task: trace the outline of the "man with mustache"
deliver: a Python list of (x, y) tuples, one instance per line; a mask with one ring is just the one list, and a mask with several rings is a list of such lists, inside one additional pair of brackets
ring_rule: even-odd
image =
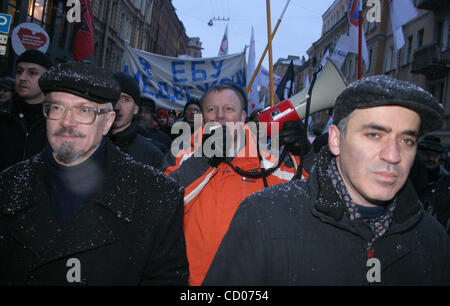
[(15, 93), (12, 98), (11, 113), (9, 114), (0, 113), (0, 155), (0, 171), (16, 163), (26, 159), (39, 152), (43, 149), (47, 141), (45, 130), (45, 121), (42, 112), (42, 103), (46, 99), (38, 84), (39, 77), (52, 66), (52, 62), (46, 54), (34, 49), (30, 49), (21, 54), (18, 58), (16, 64)]
[(183, 211), (183, 190), (170, 178), (148, 166), (137, 162), (112, 144), (107, 135), (115, 119), (114, 105), (120, 97), (120, 86), (111, 74), (101, 68), (85, 63), (78, 62), (57, 65), (42, 75), (38, 83), (48, 97), (42, 108), (46, 120), (48, 144), (42, 152), (27, 160), (9, 168), (0, 174), (0, 285), (69, 285), (73, 284), (96, 285), (187, 285), (188, 269), (182, 225)]
[(297, 180), (267, 188), (249, 197), (241, 203), (221, 244), (202, 285), (417, 285), (450, 284), (450, 241), (444, 229), (424, 210), (411, 182), (407, 182), (408, 174), (415, 157), (419, 135), (439, 128), (442, 123), (443, 108), (431, 94), (412, 84), (382, 75), (371, 77), (352, 83), (336, 99), (334, 124), (329, 127), (328, 146), (323, 147), (317, 156), (308, 181)]

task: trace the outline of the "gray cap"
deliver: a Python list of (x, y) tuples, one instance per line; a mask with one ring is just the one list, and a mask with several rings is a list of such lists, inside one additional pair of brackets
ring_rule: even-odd
[(120, 97), (121, 90), (120, 85), (115, 79), (111, 73), (101, 68), (88, 63), (78, 62), (71, 62), (55, 65), (49, 70), (42, 74), (39, 80), (39, 86), (44, 93), (55, 91), (61, 91), (71, 93), (99, 103), (106, 103), (111, 102), (114, 106)]
[(337, 97), (335, 107), (334, 124), (338, 124), (340, 120), (346, 117), (354, 110), (386, 105), (396, 105), (406, 107), (418, 113), (421, 118), (421, 122), (420, 133), (423, 134), (438, 129), (442, 126), (443, 120), (442, 116), (444, 109), (439, 103), (431, 94), (419, 87), (410, 83), (392, 78), (385, 75), (377, 75), (362, 79), (351, 84)]

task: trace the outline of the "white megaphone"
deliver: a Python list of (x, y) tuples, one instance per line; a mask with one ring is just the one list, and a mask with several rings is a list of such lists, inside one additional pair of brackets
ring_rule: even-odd
[[(340, 71), (328, 57), (326, 63), (318, 75), (315, 84), (311, 83), (314, 86), (311, 95), (310, 114), (330, 108), (334, 107), (336, 97), (345, 89), (347, 85), (344, 77)], [(297, 94), (283, 101), (272, 107), (267, 108), (260, 113), (258, 117), (260, 122), (267, 122), (267, 136), (271, 136), (272, 125), (275, 123), (280, 124), (275, 129), (281, 131), (285, 122), (290, 121), (300, 121), (305, 117), (309, 86)]]

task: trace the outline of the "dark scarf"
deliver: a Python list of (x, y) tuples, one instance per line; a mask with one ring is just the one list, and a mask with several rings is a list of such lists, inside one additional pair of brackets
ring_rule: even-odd
[(52, 204), (59, 223), (63, 226), (69, 222), (72, 218), (82, 207), (86, 202), (91, 194), (93, 193), (102, 177), (103, 168), (105, 159), (105, 139), (103, 138), (102, 142), (95, 152), (86, 160), (78, 165), (67, 167), (56, 162), (53, 156), (51, 147), (47, 145), (44, 151), (44, 161), (49, 172), (51, 187), (50, 192)]
[(328, 168), (327, 172), (336, 191), (339, 196), (344, 202), (350, 219), (353, 221), (360, 219), (368, 223), (373, 234), (372, 239), (370, 243), (372, 244), (386, 232), (390, 226), (392, 222), (397, 200), (396, 196), (388, 206), (369, 207), (364, 207), (353, 202), (338, 170), (335, 158), (332, 158)]

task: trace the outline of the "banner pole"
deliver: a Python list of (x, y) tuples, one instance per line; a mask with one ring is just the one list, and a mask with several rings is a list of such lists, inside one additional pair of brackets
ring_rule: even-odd
[(363, 1), (359, 0), (359, 13), (358, 11), (359, 16), (358, 21), (359, 21), (358, 32), (358, 79), (359, 81), (362, 77), (362, 2)]
[(271, 19), (270, 4), (270, 0), (266, 0), (267, 21), (267, 31), (268, 39), (269, 59), (269, 68), (270, 88), (270, 102), (271, 106), (274, 106), (274, 92), (273, 73), (273, 69), (272, 52), (271, 25)]
[[(248, 94), (260, 68), (265, 57), (265, 56), (267, 53), (269, 46), (267, 43), (264, 51), (255, 70), (251, 79), (246, 89), (246, 94)], [(288, 0), (285, 6), (281, 15), (280, 16), (274, 29), (271, 36), (271, 40), (273, 40), (274, 37), (281, 22), (286, 10), (290, 0)]]

